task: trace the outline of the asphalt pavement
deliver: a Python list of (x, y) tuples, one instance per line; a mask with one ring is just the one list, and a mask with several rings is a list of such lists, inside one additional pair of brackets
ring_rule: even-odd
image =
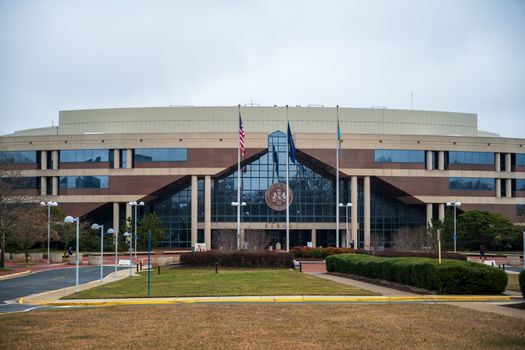
[[(58, 269), (46, 270), (15, 278), (0, 281), (0, 313), (18, 311), (28, 311), (36, 306), (16, 304), (15, 300), (19, 298), (38, 293), (60, 289), (66, 287), (74, 286), (76, 282), (75, 268), (64, 268)], [(79, 283), (81, 284), (96, 280), (100, 278), (100, 266), (94, 266), (92, 267), (83, 267), (79, 269)], [(114, 267), (107, 265), (104, 269), (104, 276), (114, 272)]]

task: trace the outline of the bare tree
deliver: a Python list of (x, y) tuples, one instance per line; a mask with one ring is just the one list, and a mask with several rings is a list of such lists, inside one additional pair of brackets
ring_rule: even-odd
[(257, 251), (265, 250), (270, 243), (270, 239), (268, 235), (264, 231), (258, 230), (245, 230), (245, 240), (247, 244), (247, 249)]
[(397, 250), (406, 251), (435, 251), (437, 248), (437, 239), (433, 230), (421, 226), (413, 228), (403, 227), (398, 229), (392, 238), (392, 243), (393, 247)]
[(217, 231), (215, 236), (216, 242), (217, 247), (222, 250), (225, 251), (232, 251), (237, 249), (237, 234), (235, 230), (223, 229), (225, 230), (219, 230)]
[(375, 252), (377, 252), (383, 250), (385, 245), (385, 241), (383, 235), (379, 233), (375, 232), (371, 233), (370, 241), (371, 249)]

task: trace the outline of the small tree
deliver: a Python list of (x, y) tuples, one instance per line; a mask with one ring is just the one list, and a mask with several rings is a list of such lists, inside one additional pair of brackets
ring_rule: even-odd
[(237, 235), (236, 230), (226, 229), (222, 230), (217, 230), (216, 233), (215, 238), (217, 247), (221, 250), (226, 251), (232, 251), (237, 249)]
[(159, 246), (159, 244), (165, 237), (165, 232), (163, 228), (159, 217), (154, 213), (150, 213), (143, 216), (140, 221), (138, 227), (138, 237), (137, 237), (139, 249), (143, 250), (147, 250), (148, 234), (148, 229), (150, 229), (151, 235), (151, 248), (155, 248)]
[(270, 238), (264, 231), (258, 230), (245, 230), (245, 239), (248, 250), (261, 251), (266, 249), (270, 242)]
[(458, 226), (461, 228), (458, 231), (458, 242), (468, 248), (474, 249), (478, 249), (480, 244), (486, 247), (490, 247), (493, 249), (500, 249), (505, 241), (512, 240), (513, 235), (516, 235), (516, 229), (511, 221), (503, 215), (485, 211), (473, 210), (461, 214), (458, 219)]
[(415, 228), (403, 227), (398, 229), (392, 238), (392, 242), (393, 248), (403, 251), (434, 251), (437, 247), (437, 241), (436, 232), (431, 229), (420, 226)]
[(21, 211), (17, 216), (18, 221), (16, 226), (14, 225), (9, 228), (9, 238), (12, 243), (25, 253), (26, 262), (28, 261), (29, 251), (35, 244), (45, 241), (47, 238), (47, 214), (40, 208), (32, 208), (32, 209)]

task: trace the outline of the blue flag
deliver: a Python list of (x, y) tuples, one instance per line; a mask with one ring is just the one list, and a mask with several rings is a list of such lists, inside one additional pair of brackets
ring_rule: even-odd
[(296, 162), (295, 155), (295, 147), (294, 142), (291, 131), (289, 123), (288, 124), (287, 134), (288, 136), (288, 143), (290, 160), (294, 163)]

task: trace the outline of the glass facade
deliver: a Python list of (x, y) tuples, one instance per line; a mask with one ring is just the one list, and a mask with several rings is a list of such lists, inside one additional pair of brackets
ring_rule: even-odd
[(382, 163), (425, 163), (425, 151), (421, 150), (397, 150), (381, 149), (377, 149), (374, 153), (374, 158), (375, 162)]
[(134, 162), (176, 162), (187, 161), (188, 153), (186, 148), (139, 148), (135, 149), (134, 156)]
[(40, 183), (39, 178), (35, 177), (2, 177), (0, 181), (8, 186), (13, 189), (38, 189)]
[(110, 152), (108, 149), (85, 149), (81, 150), (60, 150), (60, 163), (70, 163), (93, 162), (97, 163), (102, 162), (107, 162), (111, 161)]
[(515, 190), (518, 191), (522, 192), (525, 191), (525, 179), (516, 179), (515, 184)]
[(495, 191), (495, 180), (492, 178), (479, 178), (457, 177), (450, 177), (449, 180), (449, 190), (480, 190)]
[(516, 165), (519, 166), (525, 166), (525, 153), (517, 153), (516, 156)]
[(493, 165), (495, 162), (495, 156), (493, 152), (475, 152), (453, 151), (448, 151), (448, 160), (449, 164), (464, 164), (487, 165)]
[(109, 176), (61, 176), (59, 186), (63, 189), (105, 189), (109, 188)]
[(0, 164), (37, 164), (37, 151), (2, 151), (0, 154)]
[[(265, 201), (265, 191), (272, 183), (286, 183), (286, 135), (279, 130), (269, 135), (267, 152), (242, 167), (241, 171), (242, 201), (248, 204), (242, 208), (241, 221), (251, 223), (284, 223), (286, 219), (286, 211), (276, 211), (268, 207)], [(330, 174), (323, 168), (306, 162), (299, 158), (296, 164), (290, 163), (289, 171), (290, 185), (293, 195), (293, 200), (290, 207), (290, 223), (335, 223), (336, 213), (335, 198), (335, 176)], [(191, 247), (191, 178), (187, 177), (187, 181), (174, 193), (147, 204), (146, 212), (154, 211), (160, 218), (166, 233), (166, 239), (160, 244), (165, 247)], [(390, 244), (392, 233), (400, 227), (425, 225), (426, 219), (424, 205), (407, 205), (397, 200), (385, 190), (371, 186), (371, 231), (380, 235), (383, 239), (386, 246)], [(231, 206), (232, 202), (237, 201), (237, 166), (229, 173), (211, 180), (211, 219), (212, 223), (236, 223), (236, 208)], [(310, 230), (290, 230), (290, 246), (302, 245), (311, 240)], [(335, 245), (335, 230), (323, 230), (317, 229), (318, 245)], [(198, 221), (202, 224), (204, 220), (204, 179), (198, 178)], [(350, 202), (350, 178), (340, 179), (340, 202), (345, 203)], [(274, 244), (278, 242), (284, 245), (284, 230), (269, 230), (264, 230)], [(361, 247), (364, 239), (364, 209), (361, 203), (358, 207), (359, 231)], [(346, 208), (340, 208), (340, 221), (341, 237), (344, 236)], [(358, 183), (358, 202), (363, 203), (363, 185)], [(203, 231), (199, 230), (198, 241), (203, 242)]]

